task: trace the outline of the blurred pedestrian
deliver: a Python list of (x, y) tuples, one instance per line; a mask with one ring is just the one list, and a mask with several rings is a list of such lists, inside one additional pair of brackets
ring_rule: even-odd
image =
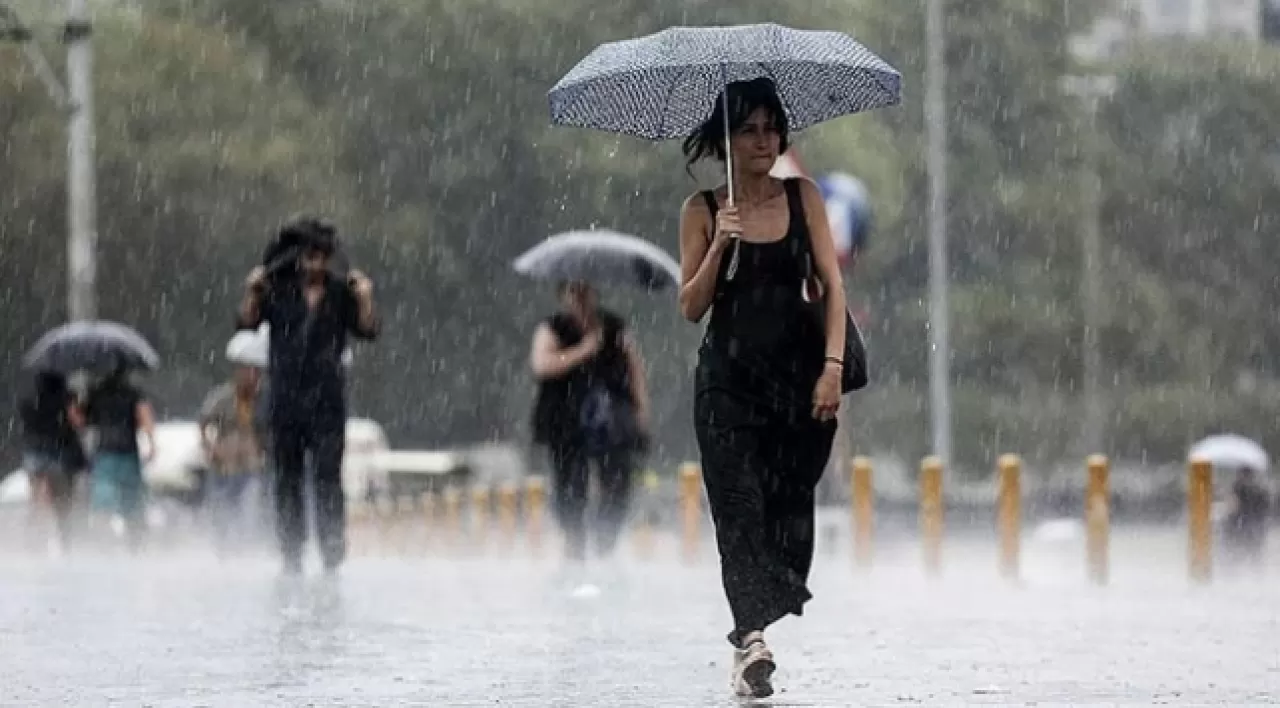
[(1242, 558), (1255, 563), (1261, 561), (1270, 519), (1271, 499), (1270, 491), (1253, 468), (1247, 466), (1240, 468), (1231, 487), (1230, 510), (1225, 522), (1224, 537), (1229, 549)]
[(336, 570), (346, 557), (345, 508), (341, 479), (347, 411), (344, 369), (341, 360), (349, 335), (368, 340), (376, 339), (379, 327), (372, 294), (373, 282), (359, 270), (340, 275), (330, 270), (338, 244), (332, 224), (305, 217), (288, 223), (264, 256), (264, 263), (249, 274), (237, 324), (242, 329), (256, 329), (264, 322), (270, 323), (270, 441), (274, 454), (274, 497), (277, 533), (286, 572), (295, 573), (302, 569), (302, 552), (306, 537), (304, 501), (306, 457), (310, 453), (314, 477), (316, 527), (323, 564), (328, 571)]
[[(132, 551), (137, 549), (145, 531), (146, 520), (145, 513), (146, 490), (143, 475), (143, 465), (151, 460), (156, 452), (154, 412), (146, 396), (131, 380), (128, 368), (121, 365), (90, 389), (85, 412), (86, 424), (94, 431), (96, 441), (94, 449), (91, 476), (91, 498), (95, 509), (111, 517), (113, 526), (124, 534)], [(145, 453), (139, 449), (138, 439), (140, 431), (147, 440)]]
[(257, 510), (263, 484), (264, 450), (257, 431), (259, 368), (241, 364), (235, 370), (232, 381), (220, 385), (211, 392), (203, 405), (199, 422), (203, 447), (210, 464), (210, 479), (205, 504), (210, 514), (216, 548), (221, 555), (244, 543), (247, 532), (256, 530), (258, 517), (247, 514), (247, 509)]
[(55, 531), (53, 545), (57, 552), (65, 552), (71, 543), (70, 522), (76, 481), (88, 463), (79, 435), (84, 422), (82, 412), (65, 376), (45, 370), (36, 374), (30, 390), (19, 402), (24, 457), (23, 468), (29, 478), (32, 491), (33, 512), (46, 508), (52, 513)]
[[(807, 586), (815, 542), (815, 491), (831, 452), (841, 394), (846, 315), (843, 283), (819, 188), (805, 178), (777, 180), (768, 173), (789, 142), (787, 116), (771, 81), (760, 79), (729, 85), (728, 128), (735, 196), (730, 207), (726, 188), (692, 194), (683, 205), (680, 219), (682, 286), (679, 299), (682, 315), (697, 323), (711, 310), (697, 365), (694, 417), (706, 491), (716, 530), (723, 584), (735, 625), (727, 637), (735, 650), (732, 684), (739, 695), (761, 697), (771, 695), (775, 659), (764, 638), (764, 630), (787, 614), (800, 615), (811, 594)], [(683, 145), (690, 166), (704, 157), (726, 160), (725, 104), (718, 98), (712, 115)], [(816, 274), (825, 290), (825, 308), (817, 315), (808, 301), (815, 299), (809, 275)]]
[(539, 386), (533, 420), (534, 441), (548, 447), (553, 474), (554, 510), (565, 537), (566, 555), (573, 562), (585, 560), (588, 542), (587, 511), (589, 478), (593, 463), (598, 470), (600, 495), (598, 517), (594, 526), (597, 554), (607, 557), (613, 551), (628, 512), (637, 455), (647, 439), (649, 424), (649, 402), (644, 364), (634, 340), (621, 317), (599, 306), (597, 292), (585, 282), (564, 282), (558, 286), (561, 309), (538, 325), (532, 342), (531, 367)]

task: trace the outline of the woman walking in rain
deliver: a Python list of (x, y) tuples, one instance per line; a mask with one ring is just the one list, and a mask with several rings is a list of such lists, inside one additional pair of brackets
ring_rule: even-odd
[(34, 504), (48, 507), (53, 513), (56, 534), (54, 547), (58, 553), (65, 552), (70, 542), (70, 518), (76, 478), (88, 464), (77, 432), (83, 426), (83, 416), (65, 377), (59, 373), (44, 371), (36, 375), (32, 391), (18, 402), (22, 427), (24, 451), (23, 467), (30, 479)]
[[(734, 623), (728, 638), (735, 650), (733, 685), (738, 694), (757, 697), (771, 696), (775, 660), (765, 641), (764, 630), (787, 614), (800, 615), (811, 595), (806, 585), (813, 554), (815, 518), (814, 491), (830, 455), (840, 401), (846, 319), (843, 283), (821, 193), (808, 179), (773, 179), (768, 173), (788, 143), (788, 120), (772, 83), (765, 78), (729, 85), (728, 124), (735, 193), (730, 207), (726, 188), (692, 194), (681, 210), (681, 314), (696, 323), (711, 309), (696, 371), (695, 426), (722, 567), (722, 580)], [(713, 115), (683, 143), (690, 166), (707, 156), (725, 161), (724, 100), (717, 100)], [(809, 296), (825, 296), (825, 317), (815, 316), (803, 295), (811, 263), (826, 292)]]
[(216, 550), (220, 557), (245, 540), (246, 531), (256, 531), (256, 519), (246, 514), (246, 508), (257, 510), (262, 493), (265, 454), (258, 432), (257, 415), (260, 373), (258, 368), (244, 364), (237, 366), (232, 381), (219, 386), (210, 393), (203, 406), (200, 417), (201, 443), (212, 468), (208, 505), (212, 523)]
[[(92, 467), (92, 502), (96, 509), (121, 521), (130, 549), (137, 550), (145, 527), (145, 485), (141, 467), (155, 455), (154, 413), (146, 397), (130, 380), (128, 368), (119, 366), (90, 392), (86, 408), (86, 422), (96, 433), (97, 440)], [(138, 443), (139, 430), (147, 439), (145, 459), (140, 451)]]
[(587, 552), (587, 528), (586, 515), (590, 464), (598, 465), (601, 495), (596, 538), (598, 555), (607, 556), (613, 551), (629, 507), (636, 449), (647, 430), (649, 402), (643, 360), (621, 317), (598, 306), (596, 291), (585, 282), (565, 282), (558, 286), (562, 309), (539, 324), (532, 343), (531, 368), (539, 383), (533, 422), (534, 442), (548, 446), (553, 470), (554, 509), (565, 536), (567, 558), (575, 562), (585, 560)]

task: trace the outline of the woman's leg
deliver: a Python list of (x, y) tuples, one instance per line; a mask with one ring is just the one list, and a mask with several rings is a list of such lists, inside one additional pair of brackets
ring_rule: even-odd
[(795, 425), (780, 429), (771, 435), (765, 456), (768, 460), (765, 484), (765, 527), (770, 543), (783, 563), (805, 583), (808, 578), (813, 560), (816, 529), (815, 510), (815, 491), (829, 460), (834, 440), (835, 426), (804, 419)]
[(244, 486), (244, 475), (217, 471), (210, 476), (209, 496), (207, 497), (215, 551), (221, 555), (230, 549), (235, 531), (240, 519), (241, 498)]
[(585, 511), (588, 499), (588, 464), (583, 449), (572, 445), (553, 446), (551, 452), (554, 492), (554, 507), (558, 522), (565, 537), (567, 557), (572, 560), (584, 560), (586, 553)]
[(765, 461), (760, 454), (763, 446), (769, 446), (772, 434), (768, 419), (727, 392), (711, 391), (699, 394), (695, 407), (695, 427), (702, 460), (703, 479), (714, 524), (722, 571), (722, 580), (735, 625), (728, 638), (732, 645), (741, 648), (746, 635), (761, 631), (786, 614), (800, 614), (804, 603), (811, 598), (802, 578), (788, 567), (766, 530), (765, 488), (763, 484)]
[(59, 465), (49, 467), (47, 474), (47, 481), (56, 534), (61, 550), (65, 551), (69, 547), (70, 539), (70, 527), (74, 490), (74, 479), (73, 472)]
[(127, 537), (130, 548), (135, 551), (139, 549), (147, 531), (146, 498), (146, 488), (143, 476), (140, 456), (135, 453), (130, 455), (120, 455), (120, 514), (125, 519)]
[(598, 553), (603, 557), (612, 553), (627, 519), (632, 495), (635, 456), (629, 450), (621, 449), (610, 452), (600, 459), (600, 486), (599, 515), (596, 540)]

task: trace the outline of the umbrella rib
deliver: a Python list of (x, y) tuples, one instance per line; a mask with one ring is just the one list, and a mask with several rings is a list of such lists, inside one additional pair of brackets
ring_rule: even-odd
[(677, 74), (671, 81), (670, 87), (667, 93), (667, 97), (663, 103), (663, 110), (658, 132), (659, 135), (665, 135), (667, 123), (669, 115), (669, 108), (672, 96), (674, 95), (676, 88), (679, 84), (679, 77)]
[(759, 68), (763, 71), (775, 87), (775, 91), (779, 100), (783, 104), (784, 114), (790, 111), (793, 115), (795, 110), (790, 107), (775, 73), (766, 62), (755, 62)]

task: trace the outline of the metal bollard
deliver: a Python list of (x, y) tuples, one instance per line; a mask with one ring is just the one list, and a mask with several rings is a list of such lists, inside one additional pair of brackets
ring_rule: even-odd
[(369, 528), (371, 513), (370, 505), (361, 501), (353, 501), (346, 506), (346, 515), (348, 536), (352, 556), (358, 556), (363, 555), (367, 552), (369, 544)]
[(543, 520), (545, 504), (545, 481), (540, 477), (535, 476), (528, 479), (525, 486), (525, 498), (526, 530), (531, 551), (535, 556), (541, 553), (542, 546)]
[(447, 549), (452, 550), (457, 546), (461, 533), (461, 492), (453, 486), (449, 486), (443, 491), (444, 513), (444, 531), (443, 536)]
[(488, 486), (479, 485), (472, 488), (470, 497), (471, 501), (471, 509), (470, 530), (472, 537), (472, 547), (476, 549), (482, 549), (487, 545), (490, 519), (491, 494)]
[(866, 568), (871, 566), (873, 555), (874, 499), (872, 475), (873, 471), (871, 459), (860, 456), (853, 460), (851, 469), (852, 479), (852, 516), (854, 532), (854, 558), (857, 566)]
[(1210, 582), (1212, 570), (1212, 530), (1210, 513), (1213, 495), (1212, 465), (1208, 460), (1196, 459), (1189, 463), (1188, 491), (1189, 575), (1194, 583), (1204, 584)]
[(395, 501), (389, 494), (384, 493), (378, 495), (373, 503), (375, 520), (374, 524), (376, 541), (373, 550), (374, 555), (382, 557), (390, 554), (392, 534), (394, 525)]
[(1091, 582), (1098, 585), (1106, 585), (1109, 581), (1109, 460), (1103, 455), (1092, 455), (1087, 460), (1088, 478), (1085, 499), (1086, 549), (1087, 572)]
[(1021, 486), (1020, 482), (1022, 462), (1017, 455), (1007, 454), (1001, 456), (998, 461), (999, 479), (998, 514), (998, 525), (1000, 540), (1000, 570), (1003, 577), (1016, 580), (1019, 575), (1021, 522)]
[(923, 554), (926, 571), (933, 576), (939, 575), (941, 570), (941, 548), (943, 528), (943, 501), (942, 497), (943, 479), (943, 464), (940, 458), (931, 455), (923, 460), (920, 473), (920, 521), (923, 544)]
[(438, 498), (434, 489), (421, 494), (421, 507), (424, 531), (422, 549), (425, 553), (435, 544), (437, 535), (439, 531), (437, 515)]
[(500, 543), (503, 551), (508, 552), (513, 548), (516, 534), (518, 505), (517, 501), (518, 493), (517, 488), (511, 484), (504, 484), (498, 490), (498, 507), (500, 531)]
[(701, 511), (701, 472), (700, 465), (691, 462), (682, 464), (679, 471), (680, 481), (679, 489), (682, 525), (682, 538), (683, 558), (686, 563), (692, 563), (697, 560), (699, 540), (699, 530)]
[(417, 495), (397, 498), (396, 502), (393, 529), (393, 551), (398, 554), (405, 554), (416, 547), (417, 516), (418, 501)]

